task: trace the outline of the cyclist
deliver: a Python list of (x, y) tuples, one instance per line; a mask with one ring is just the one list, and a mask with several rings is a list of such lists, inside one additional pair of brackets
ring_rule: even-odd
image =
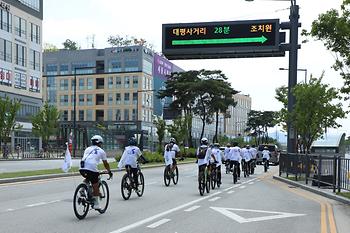
[(252, 170), (256, 167), (257, 153), (257, 149), (255, 147), (257, 146), (253, 145), (251, 145), (253, 146), (249, 149), (251, 154), (252, 159), (251, 160), (251, 170), (253, 175), (254, 171), (253, 173), (254, 170)]
[(99, 135), (94, 135), (91, 139), (91, 146), (85, 149), (83, 157), (81, 161), (79, 171), (81, 175), (85, 178), (85, 182), (90, 181), (92, 185), (93, 189), (93, 204), (94, 202), (93, 208), (97, 210), (100, 209), (99, 204), (99, 199), (100, 194), (98, 180), (99, 182), (99, 172), (97, 168), (98, 163), (102, 160), (105, 167), (109, 174), (110, 178), (114, 175), (111, 172), (109, 164), (107, 161), (107, 157), (105, 151), (101, 147), (103, 143), (103, 138)]
[(252, 157), (251, 156), (250, 147), (249, 145), (245, 145), (247, 146), (241, 150), (242, 156), (242, 166), (243, 166), (242, 168), (244, 172), (244, 177), (249, 176), (250, 170), (250, 162)]
[(267, 169), (269, 166), (270, 153), (267, 146), (265, 146), (262, 152), (262, 156), (264, 164), (266, 161), (267, 165)]
[(177, 144), (176, 143), (176, 139), (172, 137), (171, 139), (170, 137), (169, 143), (166, 145), (165, 150), (166, 151), (168, 145), (171, 144), (171, 151), (175, 152), (170, 154), (172, 155), (172, 163), (171, 171), (172, 175), (173, 173), (176, 168), (177, 165), (176, 156), (177, 158), (180, 152), (180, 150)]
[(217, 181), (218, 185), (221, 185), (221, 171), (222, 159), (221, 152), (219, 148), (220, 148), (220, 144), (218, 143), (214, 143), (212, 151), (212, 156), (213, 154), (216, 166), (217, 176)]
[(228, 143), (225, 148), (224, 151), (224, 156), (226, 167), (229, 167), (230, 165), (230, 155), (231, 157), (230, 153), (231, 155), (230, 151), (230, 147), (231, 147), (230, 143)]
[(242, 159), (241, 154), (241, 148), (239, 147), (237, 142), (235, 142), (234, 141), (233, 146), (230, 151), (230, 169), (232, 170), (234, 165), (235, 166), (238, 168), (237, 171), (238, 178), (240, 178), (240, 163)]
[[(175, 155), (175, 151), (173, 149), (174, 144), (172, 142), (168, 142), (170, 143), (166, 144), (164, 154), (164, 158), (165, 164), (166, 166), (170, 166), (171, 170), (172, 172), (173, 170), (172, 169), (174, 165), (174, 159), (173, 159)], [(171, 173), (172, 175), (173, 173), (171, 172)]]
[(201, 146), (197, 148), (196, 154), (198, 166), (198, 180), (200, 183), (200, 178), (205, 171), (206, 168), (211, 156), (211, 150), (208, 146), (208, 139), (206, 138), (202, 138), (201, 141)]
[(118, 168), (120, 171), (123, 167), (132, 169), (131, 170), (131, 172), (133, 180), (133, 185), (138, 186), (138, 182), (137, 171), (138, 173), (137, 160), (141, 157), (145, 162), (145, 158), (142, 155), (142, 153), (138, 146), (137, 148), (137, 143), (136, 138), (132, 137), (128, 139), (128, 145), (125, 149), (120, 160), (118, 164)]

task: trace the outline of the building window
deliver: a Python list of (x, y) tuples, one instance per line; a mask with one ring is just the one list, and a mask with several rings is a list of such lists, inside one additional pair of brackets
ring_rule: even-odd
[(60, 67), (60, 73), (61, 75), (65, 75), (69, 74), (69, 65), (67, 64), (61, 64)]
[(79, 110), (79, 116), (78, 120), (80, 121), (84, 121), (84, 110)]
[(148, 74), (151, 75), (152, 75), (152, 63), (146, 60), (143, 60), (143, 72)]
[(118, 109), (116, 111), (115, 119), (116, 121), (120, 121), (121, 119), (121, 111), (122, 110)]
[(88, 90), (92, 90), (93, 88), (93, 78), (88, 78), (87, 81), (87, 88)]
[(96, 89), (104, 89), (104, 78), (96, 78)]
[(72, 107), (73, 105), (74, 107), (75, 97), (72, 93), (71, 98), (71, 102), (70, 103)]
[(49, 75), (57, 75), (57, 69), (58, 71), (57, 64), (47, 64), (46, 67), (46, 74)]
[(79, 106), (84, 106), (85, 104), (85, 95), (83, 94), (79, 94)]
[(137, 104), (138, 98), (138, 93), (136, 92), (134, 93), (133, 94), (133, 104)]
[(17, 65), (24, 66), (25, 68), (26, 64), (26, 58), (27, 54), (26, 51), (26, 47), (22, 46), (23, 45), (16, 44), (16, 49), (15, 53), (16, 52), (15, 62)]
[(113, 77), (108, 77), (108, 87), (109, 89), (113, 89)]
[(26, 74), (22, 74), (22, 73), (15, 72), (15, 88), (24, 89), (28, 88), (27, 87), (27, 78)]
[(130, 104), (130, 94), (128, 93), (124, 93), (124, 104), (126, 105)]
[(61, 95), (60, 98), (60, 106), (68, 106), (68, 95)]
[(60, 90), (68, 90), (68, 79), (61, 79), (60, 82)]
[(137, 58), (126, 58), (125, 61), (125, 72), (127, 72), (138, 71), (139, 69), (139, 62)]
[(129, 121), (129, 109), (124, 109), (124, 121)]
[(40, 71), (40, 53), (34, 50), (30, 49), (29, 54), (29, 68), (30, 68), (34, 70)]
[(40, 44), (40, 27), (38, 25), (31, 23), (30, 24), (30, 35), (31, 41), (37, 44)]
[(39, 12), (40, 10), (40, 0), (19, 0), (20, 2), (29, 7)]
[(92, 106), (93, 105), (92, 96), (93, 98), (92, 94), (88, 94), (86, 95), (87, 97), (87, 104), (88, 106)]
[(113, 104), (113, 95), (114, 94), (110, 93), (108, 95), (108, 103), (109, 105)]
[(0, 38), (0, 60), (6, 61), (11, 63), (12, 61), (12, 44), (11, 42)]
[(83, 78), (79, 78), (79, 90), (84, 90), (85, 88), (85, 79)]
[(112, 121), (113, 119), (113, 110), (112, 109), (108, 109), (108, 112), (107, 115), (108, 113), (107, 118), (108, 121)]
[(40, 82), (38, 77), (30, 76), (30, 79), (29, 90), (33, 92), (40, 92)]
[(133, 76), (133, 88), (138, 88), (138, 76)]
[(130, 86), (130, 77), (129, 76), (125, 76), (124, 81), (124, 88), (129, 88)]
[(136, 112), (137, 110), (136, 109), (132, 109), (132, 120), (135, 121), (136, 119)]
[(11, 71), (6, 69), (0, 68), (0, 84), (2, 85), (11, 86), (12, 84), (12, 73)]
[(66, 110), (64, 110), (61, 118), (63, 122), (64, 121), (68, 121), (68, 111)]
[(94, 66), (95, 66), (94, 62), (80, 62), (78, 63), (72, 63), (72, 72), (76, 72), (76, 74), (90, 74), (94, 73), (95, 69)]
[(12, 32), (12, 15), (8, 11), (4, 9), (0, 9), (0, 29), (8, 32)]
[(117, 90), (119, 88), (121, 88), (121, 77), (116, 77), (116, 86)]
[(92, 118), (93, 114), (93, 110), (90, 110), (90, 109), (86, 111), (86, 120), (88, 121), (92, 121), (93, 119)]
[(104, 94), (96, 94), (95, 98), (96, 102), (96, 105), (104, 105)]
[(120, 93), (116, 93), (116, 104), (121, 104), (121, 94)]
[(109, 62), (109, 66), (108, 71), (111, 72), (121, 72), (122, 70), (122, 64), (120, 60), (112, 60), (110, 61)]
[(26, 20), (23, 19), (17, 16), (14, 16), (15, 34), (16, 35), (20, 37), (25, 38), (26, 38)]

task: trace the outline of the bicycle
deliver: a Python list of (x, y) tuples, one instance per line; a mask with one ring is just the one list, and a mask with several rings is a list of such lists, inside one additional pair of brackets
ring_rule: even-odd
[(164, 170), (164, 184), (167, 186), (169, 186), (171, 181), (171, 178), (175, 186), (178, 182), (179, 174), (177, 165), (174, 171), (172, 171), (171, 165), (167, 165)]
[(250, 174), (252, 174), (253, 176), (254, 172), (256, 165), (256, 160), (254, 159), (251, 160), (250, 169)]
[(244, 160), (242, 160), (243, 166), (244, 177), (249, 177), (249, 163)]
[(215, 189), (216, 185), (218, 184), (217, 180), (217, 176), (216, 165), (215, 163), (213, 164), (208, 165), (211, 167), (209, 167), (210, 171), (209, 170), (210, 175), (210, 179), (211, 189)]
[[(77, 218), (80, 220), (85, 218), (89, 210), (89, 209), (94, 207), (93, 194), (93, 190), (91, 182), (89, 181), (85, 182), (85, 181), (78, 185), (74, 193), (73, 202), (73, 206), (74, 212)], [(102, 214), (107, 210), (109, 203), (109, 190), (108, 185), (106, 181), (101, 179), (102, 174), (109, 174), (109, 173), (105, 171), (99, 173), (99, 179), (98, 184), (99, 182), (100, 197), (99, 204), (100, 202), (101, 209), (97, 209), (98, 212)], [(111, 178), (106, 179), (110, 181)]]
[(232, 171), (233, 179), (233, 183), (236, 184), (238, 179), (238, 175), (239, 163), (237, 161), (233, 161), (233, 173)]
[(231, 161), (227, 160), (225, 162), (225, 169), (226, 167), (225, 173), (228, 174), (231, 172), (230, 166), (230, 162)]
[(267, 172), (269, 165), (269, 160), (268, 160), (265, 158), (263, 158), (264, 168), (264, 172)]
[(137, 184), (135, 184), (135, 182), (134, 178), (132, 174), (131, 167), (130, 165), (126, 165), (126, 173), (123, 175), (121, 183), (121, 193), (124, 200), (128, 200), (130, 198), (132, 190), (133, 191), (135, 191), (138, 197), (142, 196), (144, 192), (144, 185), (145, 185), (144, 181), (144, 177), (143, 172), (142, 174), (138, 161), (137, 164)]
[(199, 185), (198, 187), (200, 195), (203, 196), (205, 192), (205, 190), (208, 194), (210, 191), (210, 175), (207, 166), (206, 166), (203, 168), (199, 167), (200, 171), (199, 172), (199, 180), (198, 178)]

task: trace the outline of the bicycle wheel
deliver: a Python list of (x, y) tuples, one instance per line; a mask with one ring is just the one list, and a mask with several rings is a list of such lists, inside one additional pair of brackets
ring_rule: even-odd
[(211, 189), (215, 189), (216, 185), (216, 173), (217, 172), (213, 171), (212, 170), (210, 179)]
[(210, 175), (208, 174), (206, 174), (206, 180), (205, 184), (206, 188), (206, 192), (209, 193), (210, 191)]
[(178, 182), (179, 175), (178, 168), (177, 166), (175, 170), (174, 170), (172, 179), (175, 186)]
[(267, 162), (265, 160), (264, 167), (264, 172), (267, 172)]
[(237, 175), (238, 177), (237, 173), (237, 169), (235, 165), (233, 172), (233, 183), (236, 184), (237, 182)]
[(143, 195), (144, 191), (144, 177), (142, 172), (139, 172), (138, 177), (138, 185), (136, 190), (136, 194), (140, 197)]
[(170, 174), (170, 166), (166, 166), (164, 170), (164, 182), (165, 186), (169, 186), (171, 177)]
[(123, 178), (122, 176), (121, 186), (121, 190), (122, 198), (123, 196), (124, 200), (128, 200), (130, 198), (131, 194), (131, 189), (132, 191), (131, 184), (131, 180), (128, 174), (124, 174)]
[(100, 199), (99, 201), (101, 209), (97, 210), (102, 214), (105, 213), (109, 204), (109, 190), (108, 185), (105, 180), (101, 181), (99, 185), (100, 195)]
[(198, 186), (199, 189), (199, 192), (201, 196), (203, 196), (205, 191), (205, 180), (204, 175), (201, 175), (199, 182), (198, 180), (199, 184), (199, 188)]
[(87, 202), (88, 196), (88, 188), (86, 184), (84, 183), (82, 183), (78, 185), (75, 191), (73, 201), (73, 206), (74, 212), (77, 218), (80, 219), (80, 220), (85, 218), (89, 210), (90, 205), (88, 201)]

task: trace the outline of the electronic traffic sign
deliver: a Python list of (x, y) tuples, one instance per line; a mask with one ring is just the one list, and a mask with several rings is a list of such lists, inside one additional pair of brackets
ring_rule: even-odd
[(162, 24), (162, 30), (163, 38), (162, 53), (169, 59), (187, 59), (210, 58), (246, 57), (273, 56), (284, 56), (284, 52), (280, 51), (279, 44), (280, 46), (279, 19), (265, 19), (263, 20), (233, 21), (213, 22), (192, 23), (174, 24)]

